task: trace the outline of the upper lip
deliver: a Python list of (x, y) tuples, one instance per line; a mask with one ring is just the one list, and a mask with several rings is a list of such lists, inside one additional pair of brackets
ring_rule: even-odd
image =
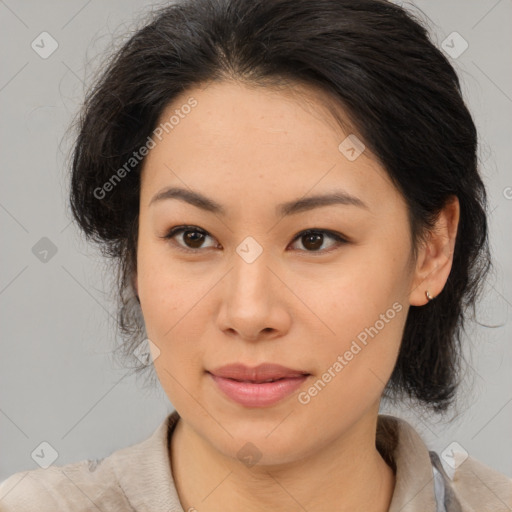
[(306, 375), (310, 374), (304, 371), (288, 368), (281, 365), (269, 363), (263, 363), (255, 367), (249, 367), (243, 364), (237, 363), (222, 366), (208, 372), (219, 377), (228, 378), (236, 380), (259, 382), (284, 378), (300, 377)]

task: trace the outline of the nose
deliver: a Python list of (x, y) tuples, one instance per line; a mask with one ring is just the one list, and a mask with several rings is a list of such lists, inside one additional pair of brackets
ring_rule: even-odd
[(268, 266), (268, 261), (263, 254), (250, 264), (237, 255), (234, 259), (234, 266), (225, 278), (225, 283), (222, 289), (221, 304), (217, 320), (218, 327), (227, 335), (251, 342), (281, 337), (290, 329), (291, 321), (290, 310), (287, 306), (286, 294), (293, 296), (277, 276), (277, 272)]

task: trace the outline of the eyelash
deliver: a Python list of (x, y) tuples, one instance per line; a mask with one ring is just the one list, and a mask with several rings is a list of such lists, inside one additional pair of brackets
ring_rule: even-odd
[[(332, 249), (311, 251), (305, 250), (301, 252), (313, 254), (324, 254), (329, 253), (341, 245), (344, 245), (350, 242), (338, 233), (330, 230), (311, 228), (298, 233), (293, 239), (291, 243), (293, 243), (304, 236), (312, 234), (324, 234), (338, 242)], [(211, 236), (208, 232), (196, 226), (192, 226), (178, 226), (170, 229), (164, 236), (160, 237), (169, 241), (177, 235), (187, 231), (199, 233), (207, 236)], [(195, 249), (184, 247), (176, 243), (175, 247), (179, 250), (189, 253), (197, 253), (203, 249), (199, 248)]]

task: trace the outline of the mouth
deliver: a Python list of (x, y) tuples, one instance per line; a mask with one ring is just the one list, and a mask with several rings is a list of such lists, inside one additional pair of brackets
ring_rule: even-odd
[(207, 372), (223, 396), (245, 407), (267, 407), (276, 404), (296, 391), (311, 374), (307, 372), (269, 363), (265, 363), (256, 367), (252, 368), (239, 364), (231, 364)]
[(290, 377), (283, 377), (264, 380), (255, 380), (241, 379), (237, 379), (226, 377), (224, 378), (238, 382), (242, 382), (256, 384), (260, 384), (274, 382), (281, 381), (286, 379), (295, 378), (299, 378), (303, 376), (301, 375), (302, 376)]
[(263, 363), (255, 367), (251, 367), (238, 363), (233, 363), (215, 369), (208, 372), (215, 376), (238, 381), (243, 382), (261, 383), (278, 381), (283, 379), (304, 377), (302, 376), (311, 375), (306, 371), (289, 368), (281, 365), (270, 363)]

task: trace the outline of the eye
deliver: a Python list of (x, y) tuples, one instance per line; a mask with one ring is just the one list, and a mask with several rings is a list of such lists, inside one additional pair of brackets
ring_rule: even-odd
[[(293, 240), (293, 242), (300, 240), (306, 249), (305, 252), (310, 252), (324, 253), (329, 252), (340, 245), (349, 243), (346, 239), (338, 233), (327, 230), (317, 229), (309, 229), (299, 233)], [(178, 226), (173, 228), (165, 235), (161, 238), (171, 240), (182, 234), (182, 243), (176, 243), (177, 248), (189, 252), (197, 252), (199, 249), (204, 248), (203, 243), (210, 236), (207, 232), (196, 226)], [(334, 241), (330, 249), (321, 249), (326, 237)], [(212, 245), (208, 248), (213, 248), (218, 247), (218, 245)]]
[[(294, 242), (299, 239), (306, 248), (306, 252), (318, 252), (322, 253), (329, 252), (340, 245), (348, 243), (348, 241), (339, 234), (328, 230), (314, 229), (309, 229), (300, 233), (294, 238)], [(330, 249), (320, 249), (324, 242), (325, 237), (330, 238), (336, 242), (332, 244)]]
[(165, 235), (162, 238), (171, 240), (179, 235), (183, 234), (185, 236), (181, 239), (184, 241), (185, 245), (178, 244), (178, 248), (187, 251), (196, 251), (200, 248), (206, 237), (210, 236), (207, 232), (196, 226), (178, 226), (173, 228)]

